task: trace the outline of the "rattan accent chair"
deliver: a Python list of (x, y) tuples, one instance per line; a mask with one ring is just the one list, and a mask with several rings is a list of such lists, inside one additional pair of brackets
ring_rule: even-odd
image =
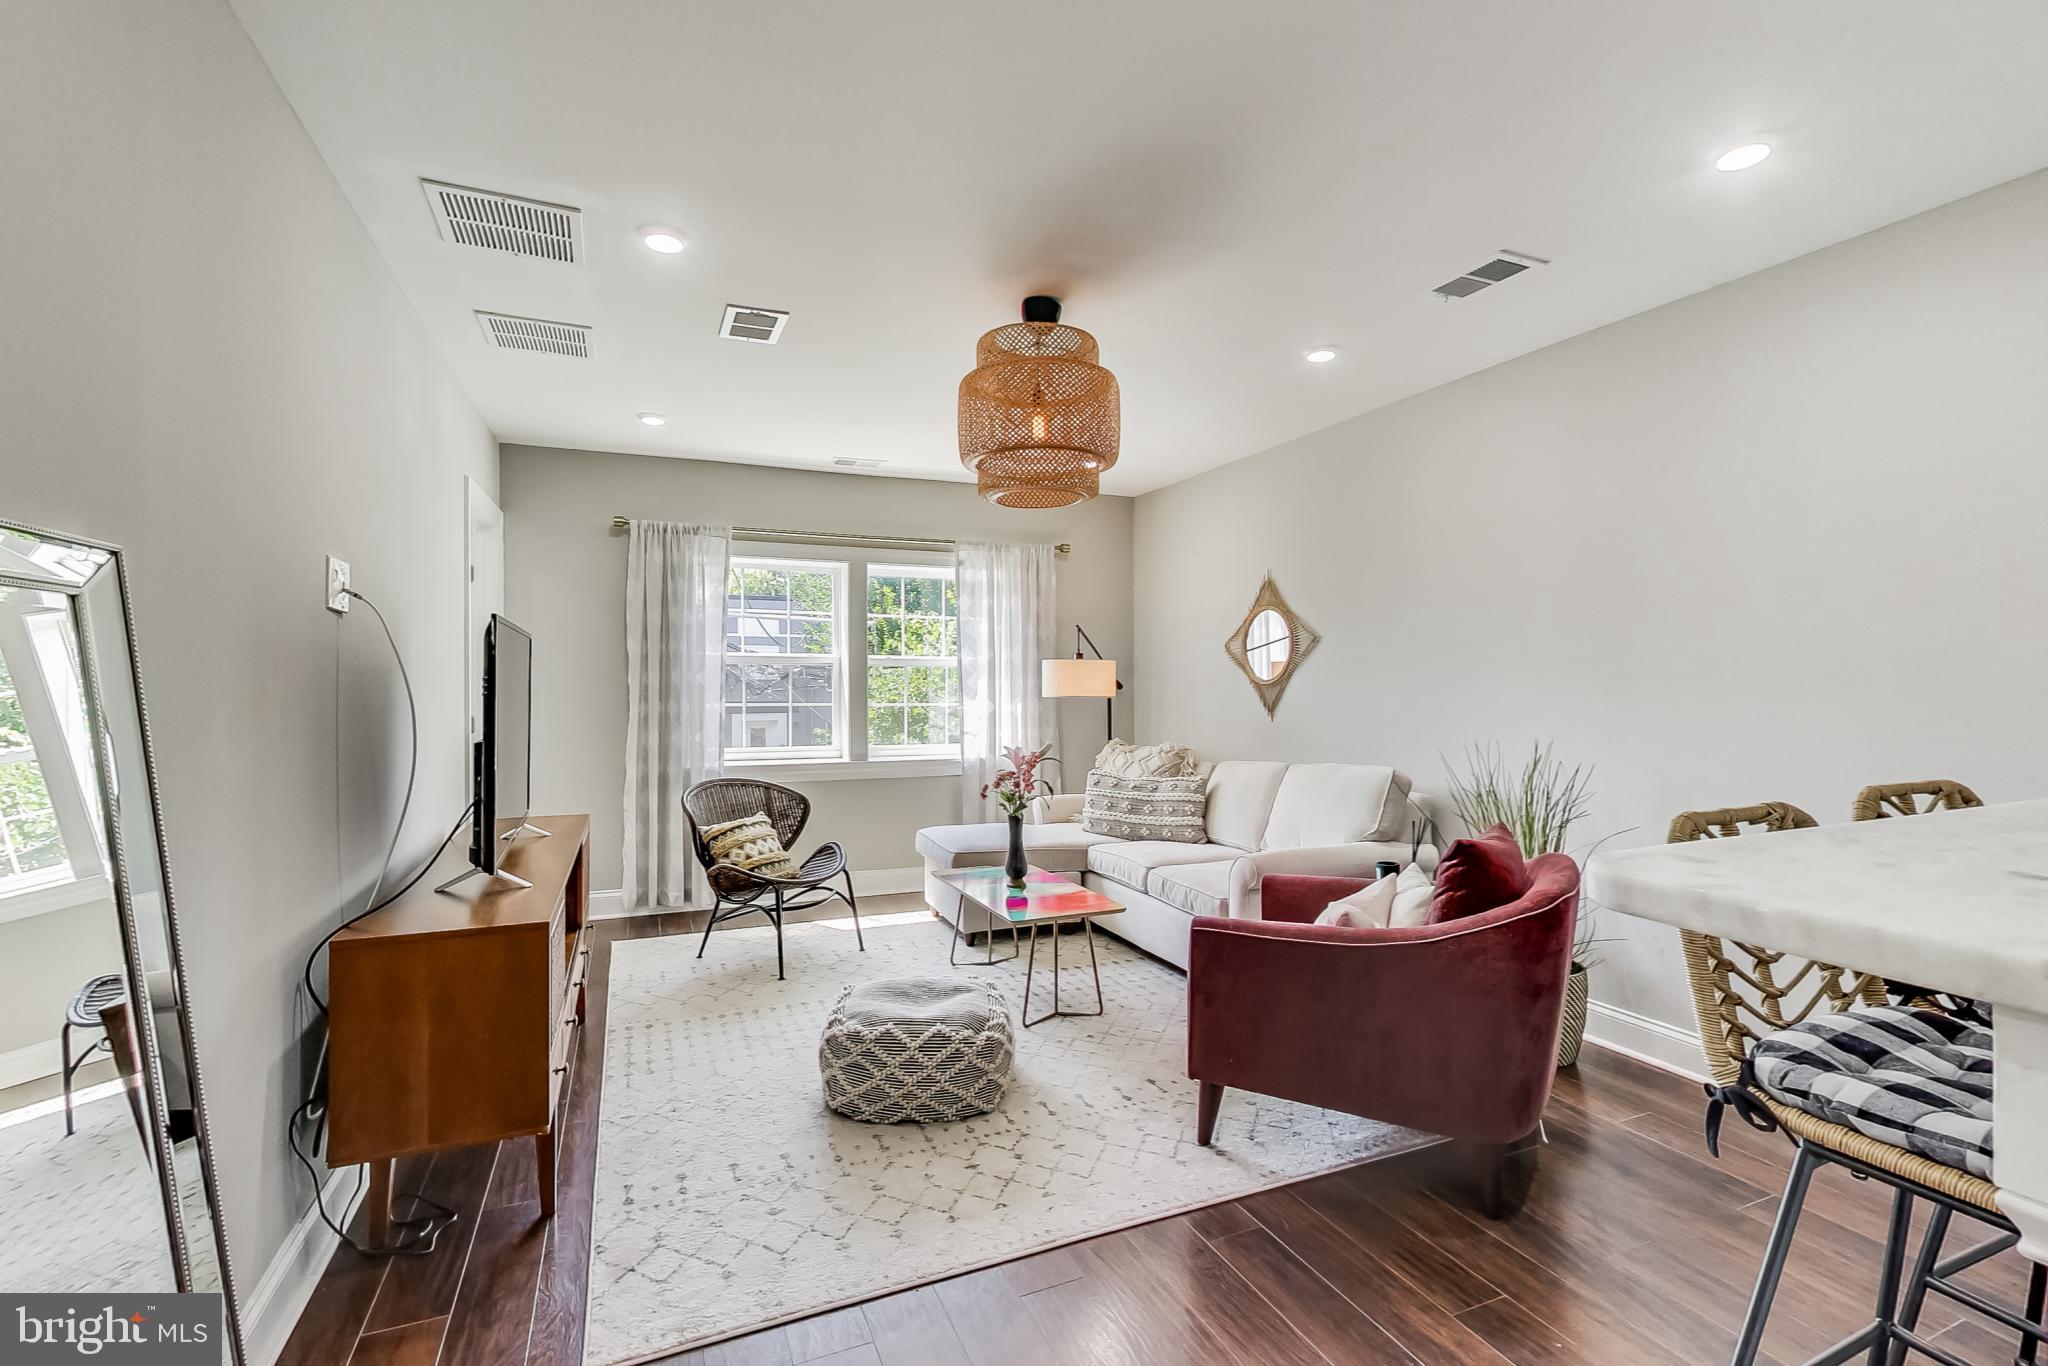
[(1866, 786), (1857, 794), (1853, 809), (1854, 820), (1860, 821), (1924, 814), (1937, 810), (1957, 810), (1981, 807), (1984, 803), (1970, 788), (1951, 779)]
[[(1873, 1323), (1807, 1364), (1821, 1366), (1866, 1356), (1871, 1363), (1902, 1363), (1909, 1349), (1951, 1366), (1967, 1364), (1913, 1332), (1930, 1289), (1962, 1303), (2022, 1335), (2017, 1362), (2035, 1361), (2048, 1269), (2035, 1265), (2024, 1319), (1949, 1278), (2017, 1244), (2018, 1232), (1996, 1209), (1997, 1189), (1990, 1182), (1784, 1104), (1761, 1089), (1747, 1065), (1751, 1047), (1765, 1035), (1821, 1013), (1887, 1004), (1886, 983), (1874, 975), (1687, 930), (1680, 934), (1709, 1073), (1706, 1144), (1716, 1156), (1722, 1111), (1731, 1109), (1754, 1129), (1788, 1134), (1797, 1149), (1733, 1358), (1735, 1366), (1754, 1362), (1810, 1182), (1821, 1165), (1830, 1162), (1893, 1187), (1894, 1197)], [(1746, 807), (1680, 813), (1669, 826), (1668, 843), (1815, 827), (1818, 822), (1795, 805), (1773, 802)], [(1958, 1212), (1991, 1226), (1997, 1236), (1952, 1258), (1940, 1255), (1951, 1219)], [(1910, 1272), (1903, 1267), (1914, 1199), (1927, 1199), (1933, 1207), (1927, 1231)]]
[[(696, 784), (684, 795), (683, 804), (691, 826), (693, 846), (716, 898), (696, 956), (701, 959), (716, 925), (757, 911), (767, 916), (776, 931), (778, 981), (784, 978), (783, 917), (788, 913), (810, 909), (836, 898), (844, 901), (851, 911), (859, 950), (865, 952), (856, 900), (843, 846), (833, 841), (821, 845), (803, 860), (794, 877), (772, 877), (716, 862), (702, 832), (705, 828), (759, 814), (765, 815), (785, 848), (794, 851), (812, 810), (809, 798), (791, 788), (753, 779), (717, 778)], [(843, 882), (843, 891), (833, 884)]]

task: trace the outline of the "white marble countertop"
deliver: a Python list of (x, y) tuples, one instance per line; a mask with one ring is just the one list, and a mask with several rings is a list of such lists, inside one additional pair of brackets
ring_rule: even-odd
[(1587, 894), (1599, 907), (2048, 1015), (2048, 799), (1949, 812), (1625, 850), (1594, 856), (1587, 868)]

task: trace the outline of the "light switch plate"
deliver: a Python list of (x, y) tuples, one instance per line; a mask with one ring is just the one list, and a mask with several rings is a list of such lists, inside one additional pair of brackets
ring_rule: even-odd
[(329, 554), (326, 558), (326, 607), (333, 612), (344, 614), (350, 610), (350, 598), (348, 592), (350, 581), (348, 564)]

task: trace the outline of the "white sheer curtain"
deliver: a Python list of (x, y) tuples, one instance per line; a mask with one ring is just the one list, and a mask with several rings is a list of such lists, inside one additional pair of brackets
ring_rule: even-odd
[(1052, 545), (961, 543), (956, 550), (963, 708), (963, 819), (970, 822), (999, 819), (1001, 809), (979, 791), (998, 771), (1004, 747), (1035, 748), (1057, 739), (1055, 704), (1039, 695), (1040, 661), (1055, 654), (1056, 569)]
[(624, 800), (624, 863), (622, 897), (627, 912), (689, 906), (693, 884), (700, 881), (682, 804), (683, 795), (695, 783), (720, 774), (722, 762), (722, 668), (725, 599), (730, 551), (730, 529), (634, 520), (629, 529), (626, 614), (628, 716)]

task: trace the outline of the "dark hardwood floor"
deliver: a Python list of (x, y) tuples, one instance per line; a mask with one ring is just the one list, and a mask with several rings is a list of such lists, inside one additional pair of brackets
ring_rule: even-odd
[[(888, 1296), (672, 1358), (678, 1366), (1161, 1366), (1170, 1363), (1312, 1366), (1319, 1363), (1616, 1363), (1620, 1366), (1726, 1363), (1788, 1164), (1785, 1140), (1725, 1125), (1721, 1160), (1709, 1158), (1698, 1135), (1702, 1100), (1695, 1084), (1589, 1046), (1579, 1066), (1560, 1075), (1546, 1122), (1548, 1141), (1515, 1157), (1523, 1204), (1513, 1217), (1491, 1222), (1478, 1213), (1462, 1154), (1446, 1144)], [(288, 1366), (579, 1366), (610, 943), (616, 938), (687, 932), (702, 924), (692, 914), (605, 923), (594, 955), (589, 1026), (580, 1042), (562, 1146), (559, 1212), (551, 1226), (538, 1218), (529, 1139), (401, 1164), (397, 1185), (458, 1208), (464, 1217), (431, 1256), (374, 1260), (340, 1249), (280, 1360)], [(1863, 1324), (1873, 1298), (1889, 1193), (1829, 1168), (1815, 1182), (1765, 1345), (1769, 1361), (1800, 1362)], [(1930, 1297), (1922, 1331), (1968, 1362), (2012, 1363), (2013, 1337), (1938, 1297)], [(2007, 1252), (1963, 1278), (2004, 1303), (2022, 1302), (2026, 1264)], [(1959, 1225), (1952, 1248), (1977, 1234)]]

